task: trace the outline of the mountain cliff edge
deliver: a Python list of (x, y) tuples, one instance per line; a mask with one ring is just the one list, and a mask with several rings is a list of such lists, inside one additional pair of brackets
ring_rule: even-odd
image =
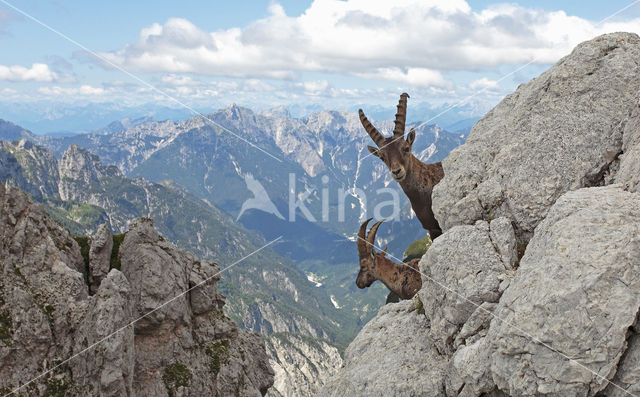
[(346, 349), (343, 367), (325, 386), (319, 395), (400, 396), (622, 396), (640, 394), (640, 335), (637, 323), (640, 299), (640, 36), (614, 32), (581, 44), (549, 70), (506, 97), (473, 128), (465, 144), (454, 150), (443, 162), (445, 177), (433, 191), (434, 212), (444, 231), (419, 262), (424, 284), (414, 300), (384, 306)]
[(41, 204), (33, 203), (26, 193), (0, 183), (0, 271), (0, 395), (12, 392), (40, 395), (99, 395), (103, 396), (140, 395), (172, 396), (227, 395), (262, 396), (273, 383), (273, 371), (269, 365), (263, 339), (257, 334), (241, 330), (223, 314), (224, 297), (216, 291), (219, 269), (217, 264), (199, 261), (167, 241), (156, 232), (151, 219), (141, 218), (132, 221), (127, 234), (112, 236), (107, 227), (101, 227), (92, 238), (76, 238), (49, 217)]

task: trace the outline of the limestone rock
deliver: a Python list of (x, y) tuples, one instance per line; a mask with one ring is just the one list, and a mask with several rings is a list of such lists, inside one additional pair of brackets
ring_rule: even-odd
[(427, 317), (418, 310), (414, 301), (404, 301), (397, 303), (388, 304), (381, 308), (377, 316), (366, 325), (345, 351), (343, 367), (317, 395), (322, 396), (434, 396), (445, 396), (443, 384), (447, 362), (446, 358), (440, 355), (429, 335), (429, 323)]
[[(640, 99), (638, 99), (634, 108), (629, 118), (624, 125), (622, 148), (623, 151), (619, 158), (619, 170), (614, 174), (616, 183), (621, 183), (626, 184), (627, 191), (640, 192)], [(640, 92), (637, 96), (640, 97)]]
[(501, 292), (499, 288), (502, 276), (511, 271), (515, 257), (515, 237), (509, 222), (502, 218), (491, 222), (479, 221), (473, 226), (468, 225), (456, 226), (435, 240), (420, 262), (420, 268), (423, 275), (423, 285), (419, 293), (426, 315), (431, 321), (430, 331), (442, 350), (449, 350), (460, 330), (480, 305), (486, 302), (493, 303), (498, 302)]
[(273, 371), (269, 366), (263, 342), (257, 334), (240, 331), (222, 312), (221, 300), (215, 289), (215, 283), (220, 277), (217, 265), (198, 261), (190, 254), (183, 252), (160, 236), (153, 226), (153, 220), (146, 218), (133, 220), (120, 248), (119, 256), (123, 273), (136, 288), (133, 300), (135, 317), (136, 351), (135, 389), (138, 393), (162, 395), (167, 392), (176, 393), (180, 390), (191, 395), (226, 395), (238, 393), (242, 395), (257, 396), (264, 394), (273, 382)]
[(628, 397), (629, 394), (636, 395), (640, 394), (640, 337), (636, 329), (630, 331), (630, 335), (628, 338), (628, 345), (627, 350), (621, 359), (616, 374), (611, 383), (604, 391), (604, 395), (611, 397)]
[(133, 221), (120, 247), (119, 257), (122, 271), (132, 285), (136, 286), (137, 292), (134, 297), (135, 317), (146, 315), (135, 324), (136, 333), (142, 333), (146, 331), (155, 332), (160, 328), (165, 329), (172, 329), (182, 323), (188, 323), (190, 312), (189, 302), (186, 295), (181, 296), (162, 308), (153, 310), (189, 288), (189, 270), (195, 259), (191, 255), (180, 252), (177, 247), (160, 237), (153, 225), (153, 221), (148, 218), (140, 218)]
[[(618, 154), (632, 146), (634, 151), (627, 156), (638, 158), (637, 133), (635, 139), (626, 136), (624, 121), (638, 105), (638, 93), (640, 89), (640, 69), (636, 66), (640, 55), (640, 37), (630, 33), (611, 33), (581, 44), (549, 70), (506, 97), (473, 127), (464, 145), (452, 151), (443, 164), (445, 177), (435, 188), (433, 194), (433, 210), (444, 231), (459, 224), (472, 224), (481, 219), (490, 219), (504, 216), (513, 221), (518, 240), (523, 243), (530, 239), (534, 229), (546, 215), (550, 207), (563, 193), (583, 187), (603, 185), (616, 170)], [(620, 167), (637, 186), (638, 160)]]
[(267, 336), (267, 351), (270, 357), (270, 363), (275, 372), (275, 379), (274, 386), (269, 390), (267, 397), (280, 397), (311, 396), (316, 394), (319, 390), (338, 370), (342, 365), (342, 358), (337, 348), (325, 341), (312, 339), (292, 333), (278, 333)]
[[(616, 372), (618, 362), (627, 348), (626, 338), (631, 326), (635, 323), (640, 304), (640, 195), (623, 191), (618, 184), (609, 187), (583, 189), (565, 194), (553, 206), (544, 220), (536, 229), (513, 281), (502, 297), (494, 314), (503, 321), (493, 320), (487, 336), (491, 346), (491, 372), (497, 387), (511, 395), (583, 396), (593, 395), (607, 386), (607, 379), (611, 379)], [(631, 352), (626, 356), (633, 360)]]
[(104, 228), (94, 236), (89, 268), (96, 272), (91, 297), (83, 272), (84, 262), (78, 245), (68, 232), (49, 217), (41, 205), (32, 203), (28, 196), (17, 188), (7, 188), (0, 183), (0, 395), (14, 391), (31, 395), (89, 395), (112, 396), (132, 395), (183, 396), (219, 395), (262, 396), (273, 383), (274, 374), (269, 364), (263, 339), (257, 334), (240, 330), (222, 311), (224, 299), (214, 287), (219, 278), (217, 265), (196, 260), (159, 236), (149, 219), (135, 220), (120, 249), (122, 272), (113, 268), (100, 280), (109, 266), (107, 250), (110, 233)]
[(85, 317), (75, 336), (74, 354), (82, 355), (76, 359), (69, 361), (69, 366), (72, 370), (77, 387), (83, 390), (92, 390), (96, 395), (111, 396), (135, 395), (133, 386), (135, 358), (134, 337), (133, 327), (127, 326), (133, 317), (130, 297), (131, 291), (129, 283), (120, 271), (113, 269), (108, 274), (88, 303)]
[[(65, 229), (51, 220), (40, 205), (32, 203), (25, 193), (16, 188), (6, 188), (0, 182), (0, 364), (0, 390), (8, 392), (45, 371), (54, 368), (57, 363), (69, 357), (74, 345), (74, 331), (80, 324), (87, 305), (88, 291), (83, 275), (77, 269), (82, 267), (83, 261), (78, 246)], [(26, 384), (26, 389), (39, 396), (55, 385), (74, 390), (67, 375), (68, 367), (60, 366), (37, 382)]]
[(189, 288), (193, 288), (189, 294), (189, 303), (195, 315), (204, 314), (214, 310), (221, 311), (225, 303), (225, 297), (216, 292), (215, 283), (220, 280), (220, 270), (217, 264), (209, 262), (201, 262), (197, 261), (191, 268), (189, 276)]
[[(640, 95), (640, 38), (634, 34), (614, 33), (581, 44), (549, 70), (511, 94), (474, 127), (467, 142), (444, 161), (445, 177), (434, 191), (434, 210), (445, 231), (431, 246), (420, 262), (424, 286), (418, 294), (425, 311), (424, 318), (389, 304), (361, 332), (347, 349), (344, 366), (323, 391), (324, 395), (439, 395), (472, 397), (535, 396), (623, 396), (640, 393), (640, 342), (637, 316), (640, 309)], [(410, 380), (394, 383), (395, 371), (411, 372), (417, 368), (426, 368)], [(439, 388), (407, 391), (407, 387), (431, 380), (439, 382)]]
[(104, 278), (108, 273), (110, 269), (110, 262), (113, 245), (113, 238), (110, 230), (108, 224), (102, 224), (91, 238), (89, 253), (89, 277), (88, 275), (90, 290), (95, 292)]

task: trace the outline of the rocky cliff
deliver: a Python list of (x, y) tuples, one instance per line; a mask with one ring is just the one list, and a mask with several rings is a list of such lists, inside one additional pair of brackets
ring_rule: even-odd
[(444, 160), (445, 177), (433, 192), (434, 211), (444, 231), (419, 262), (424, 285), (413, 301), (385, 306), (346, 349), (344, 365), (319, 394), (329, 396), (351, 395), (508, 396), (619, 396), (640, 394), (640, 350), (637, 325), (640, 297), (640, 36), (615, 32), (578, 45), (574, 51), (536, 79), (521, 86), (474, 126), (465, 144)]
[(273, 371), (269, 365), (263, 340), (257, 334), (240, 330), (223, 313), (224, 298), (216, 290), (219, 268), (215, 263), (201, 262), (167, 242), (156, 231), (151, 220), (142, 218), (132, 222), (126, 235), (114, 239), (104, 227), (92, 239), (74, 238), (21, 190), (0, 184), (0, 272), (0, 395), (12, 392), (31, 395), (101, 395), (105, 396), (142, 395), (170, 396), (179, 395), (264, 395), (273, 382)]
[[(262, 237), (243, 228), (213, 205), (192, 195), (179, 186), (171, 183), (155, 184), (139, 178), (133, 180), (123, 176), (116, 166), (104, 166), (98, 157), (75, 145), (70, 146), (59, 161), (46, 149), (23, 139), (16, 142), (0, 142), (0, 181), (20, 188), (45, 205), (45, 209), (58, 221), (77, 234), (93, 234), (89, 251), (89, 271), (87, 276), (90, 292), (94, 293), (114, 265), (111, 253), (116, 241), (122, 241), (122, 234), (112, 236), (111, 231), (122, 233), (128, 230), (131, 220), (140, 217), (153, 217), (155, 226), (164, 237), (183, 248), (194, 252), (203, 259), (224, 263), (231, 263), (249, 254), (265, 242)], [(244, 328), (261, 333), (268, 342), (270, 361), (278, 370), (275, 390), (283, 395), (298, 395), (303, 389), (310, 396), (342, 361), (338, 350), (330, 341), (344, 346), (353, 338), (356, 325), (349, 312), (336, 310), (326, 292), (312, 285), (303, 272), (295, 268), (290, 261), (266, 249), (248, 258), (239, 265), (228, 270), (217, 286), (228, 297), (224, 312)], [(293, 361), (281, 360), (288, 352), (278, 350), (290, 348), (292, 342), (297, 344), (294, 356), (306, 362), (311, 370), (300, 368)], [(272, 339), (270, 333), (280, 333)], [(301, 358), (306, 351), (309, 357)], [(308, 376), (316, 370), (316, 376)]]
[(325, 383), (329, 378), (335, 374), (342, 364), (342, 358), (336, 346), (324, 340), (319, 340), (308, 337), (303, 334), (286, 332), (287, 333), (275, 333), (266, 337), (269, 361), (275, 373), (274, 385), (268, 392), (267, 397), (286, 397), (313, 396)]

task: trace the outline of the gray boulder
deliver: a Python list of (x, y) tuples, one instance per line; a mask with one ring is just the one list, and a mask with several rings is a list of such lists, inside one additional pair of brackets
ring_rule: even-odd
[(559, 199), (536, 230), (513, 281), (500, 300), (495, 314), (501, 321), (493, 320), (487, 336), (491, 346), (491, 374), (497, 386), (510, 395), (584, 396), (593, 395), (607, 386), (607, 382), (616, 372), (618, 363), (627, 349), (627, 337), (640, 309), (640, 195), (624, 191), (617, 185), (600, 188), (589, 188), (567, 193)]
[(177, 247), (167, 241), (159, 235), (153, 226), (153, 221), (148, 218), (140, 218), (131, 222), (130, 227), (120, 247), (119, 255), (122, 271), (132, 285), (136, 286), (137, 291), (133, 298), (136, 317), (145, 316), (135, 324), (136, 333), (155, 332), (159, 329), (172, 329), (183, 323), (187, 323), (191, 314), (187, 295), (183, 295), (159, 309), (155, 309), (189, 288), (189, 276), (190, 268), (196, 261), (192, 255), (181, 252)]
[(110, 262), (113, 245), (113, 238), (108, 224), (102, 224), (91, 238), (89, 253), (89, 270), (88, 279), (91, 293), (95, 293), (102, 281), (110, 271)]
[(135, 395), (133, 386), (135, 359), (134, 336), (133, 327), (127, 326), (133, 317), (130, 296), (131, 292), (129, 283), (120, 271), (113, 269), (102, 282), (94, 295), (90, 297), (84, 318), (80, 325), (75, 337), (74, 354), (78, 354), (78, 359), (71, 359), (68, 364), (74, 374), (83, 374), (74, 378), (75, 383), (74, 387), (80, 390), (92, 390), (99, 396), (112, 396)]
[(434, 343), (429, 336), (429, 322), (423, 312), (418, 298), (414, 300), (388, 304), (381, 308), (377, 316), (366, 325), (345, 351), (343, 366), (336, 376), (330, 379), (317, 396), (353, 396), (444, 396), (443, 383), (447, 361), (437, 350)]
[[(623, 152), (623, 145), (637, 147), (637, 139), (624, 138), (625, 121), (638, 105), (638, 92), (640, 88), (640, 69), (636, 66), (640, 55), (640, 37), (630, 33), (611, 33), (581, 44), (549, 70), (506, 97), (473, 127), (464, 145), (454, 150), (443, 162), (445, 177), (435, 188), (433, 194), (433, 210), (444, 231), (459, 224), (472, 224), (481, 219), (491, 219), (504, 216), (512, 220), (520, 243), (528, 241), (536, 227), (546, 215), (552, 204), (565, 192), (585, 187), (603, 185), (618, 168), (618, 156)], [(631, 176), (636, 170), (634, 181), (638, 182), (637, 169), (628, 164), (623, 171)]]
[(478, 325), (468, 327), (462, 335), (460, 331), (482, 303), (497, 303), (501, 294), (500, 285), (508, 273), (513, 272), (516, 257), (515, 248), (515, 235), (509, 222), (504, 217), (491, 222), (479, 221), (473, 226), (464, 225), (455, 227), (435, 240), (420, 262), (420, 269), (423, 276), (423, 283), (419, 296), (424, 305), (425, 313), (431, 322), (430, 331), (442, 351), (452, 352), (457, 337), (456, 345), (479, 332), (485, 321), (479, 321), (478, 317), (482, 312), (476, 314), (473, 323)]

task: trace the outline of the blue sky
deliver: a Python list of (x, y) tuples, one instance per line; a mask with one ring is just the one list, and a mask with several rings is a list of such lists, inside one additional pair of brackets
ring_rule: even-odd
[[(231, 2), (213, 1), (118, 1), (104, 2), (25, 0), (0, 0), (0, 105), (46, 102), (68, 107), (94, 103), (118, 103), (126, 107), (147, 104), (178, 106), (114, 66), (121, 68), (188, 105), (201, 109), (216, 109), (234, 102), (261, 110), (281, 104), (351, 110), (358, 105), (381, 105), (395, 102), (399, 92), (408, 91), (414, 101), (436, 107), (465, 101), (469, 114), (482, 114), (518, 85), (538, 75), (580, 42), (606, 32), (624, 30), (640, 33), (640, 3), (599, 24), (601, 20), (629, 5), (633, 1), (522, 1), (506, 3), (491, 1), (378, 0), (260, 1)], [(101, 60), (10, 8), (6, 1), (87, 47), (100, 56)]]

